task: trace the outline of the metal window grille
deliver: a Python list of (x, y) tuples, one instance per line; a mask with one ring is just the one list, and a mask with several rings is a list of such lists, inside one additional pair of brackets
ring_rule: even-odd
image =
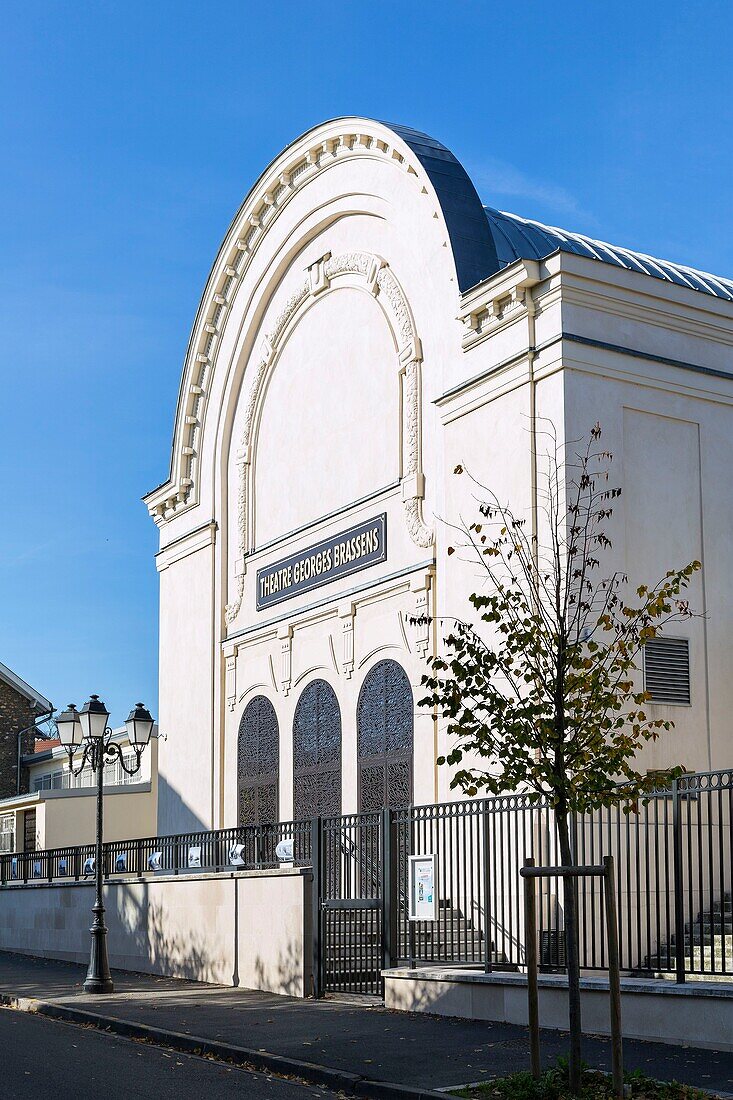
[(645, 690), (649, 693), (651, 701), (666, 704), (689, 704), (691, 700), (690, 687), (690, 671), (689, 640), (681, 638), (656, 638), (648, 641), (644, 647), (644, 662)]
[(251, 700), (245, 709), (240, 722), (238, 737), (238, 817), (240, 825), (266, 824), (278, 819), (279, 755), (279, 727), (275, 709), (269, 699), (260, 695)]
[(305, 687), (297, 703), (293, 724), (293, 779), (295, 816), (299, 821), (320, 815), (329, 816), (339, 814), (341, 807), (341, 715), (336, 695), (330, 685), (322, 679), (316, 679)]
[(412, 690), (405, 670), (395, 660), (387, 659), (377, 663), (369, 672), (362, 685), (357, 706), (358, 781), (360, 811), (374, 811), (386, 806), (396, 809), (408, 805), (412, 800), (414, 713)]

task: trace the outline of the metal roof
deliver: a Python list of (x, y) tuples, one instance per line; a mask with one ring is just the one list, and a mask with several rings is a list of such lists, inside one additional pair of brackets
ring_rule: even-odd
[(625, 248), (608, 244), (583, 235), (543, 224), (514, 214), (484, 207), (501, 267), (505, 267), (519, 259), (542, 259), (559, 250), (591, 258), (632, 271), (637, 271), (665, 281), (706, 293), (733, 302), (733, 280), (720, 277), (679, 264), (659, 259)]
[(464, 292), (501, 269), (490, 230), (483, 215), (482, 204), (474, 185), (463, 166), (448, 149), (434, 138), (408, 127), (384, 123), (406, 143), (421, 163), (434, 188), (444, 216), (451, 244), (460, 291)]

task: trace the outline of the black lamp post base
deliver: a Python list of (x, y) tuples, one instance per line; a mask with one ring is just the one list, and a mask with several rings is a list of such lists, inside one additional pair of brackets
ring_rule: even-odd
[(85, 992), (89, 994), (105, 994), (114, 992), (114, 987), (109, 966), (107, 946), (107, 929), (104, 923), (104, 908), (101, 903), (94, 906), (95, 919), (91, 930), (91, 943), (90, 960), (87, 974), (83, 987)]
[(106, 979), (102, 978), (87, 978), (84, 983), (83, 987), (85, 993), (97, 995), (100, 994), (114, 993), (114, 986), (111, 978)]

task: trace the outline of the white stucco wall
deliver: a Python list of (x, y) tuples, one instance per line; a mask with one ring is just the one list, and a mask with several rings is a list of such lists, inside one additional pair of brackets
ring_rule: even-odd
[(213, 828), (212, 803), (214, 718), (213, 709), (215, 669), (218, 663), (213, 618), (213, 529), (206, 527), (203, 532), (182, 540), (159, 558), (161, 595), (160, 602), (160, 699), (159, 786), (159, 832), (169, 833)]

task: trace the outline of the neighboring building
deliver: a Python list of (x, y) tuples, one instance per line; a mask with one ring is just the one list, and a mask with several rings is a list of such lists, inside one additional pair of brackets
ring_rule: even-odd
[(466, 481), (452, 476), (460, 462), (531, 517), (537, 510), (532, 454), (539, 418), (551, 420), (561, 442), (586, 435), (599, 418), (625, 492), (614, 515), (614, 562), (636, 584), (697, 558), (705, 565), (690, 591), (691, 603), (707, 616), (679, 625), (647, 671), (653, 717), (674, 718), (676, 731), (643, 751), (649, 769), (680, 761), (691, 771), (731, 766), (729, 716), (733, 708), (733, 590), (732, 586), (733, 466), (733, 282), (482, 206), (470, 179), (448, 150), (422, 134), (355, 117), (322, 124), (292, 143), (265, 171), (238, 212), (213, 265), (193, 327), (181, 381), (169, 479), (145, 498), (160, 531), (160, 723), (170, 738), (161, 747), (160, 832), (450, 799), (450, 772), (435, 763), (446, 747), (443, 728), (415, 705), (425, 658), (439, 647), (440, 629), (410, 626), (410, 616), (465, 614), (476, 575), (457, 555), (449, 556), (449, 521), (474, 512)]
[[(23, 756), (23, 766), (29, 777), (29, 789), (27, 793), (0, 800), (0, 851), (28, 851), (92, 843), (95, 837), (96, 809), (96, 776), (87, 765), (76, 777), (69, 772), (67, 752), (56, 739), (36, 742), (35, 751)], [(158, 735), (156, 726), (148, 748), (143, 754), (140, 771), (128, 776), (117, 760), (105, 765), (104, 837), (109, 841), (140, 838), (155, 835), (157, 827), (157, 777)], [(114, 741), (121, 746), (127, 766), (134, 766), (135, 757), (124, 726), (114, 731)], [(79, 753), (74, 762), (77, 767), (82, 757)]]
[(6, 666), (0, 663), (0, 799), (26, 791), (28, 777), (21, 764), (21, 756), (33, 751), (36, 722), (52, 713), (54, 705)]

